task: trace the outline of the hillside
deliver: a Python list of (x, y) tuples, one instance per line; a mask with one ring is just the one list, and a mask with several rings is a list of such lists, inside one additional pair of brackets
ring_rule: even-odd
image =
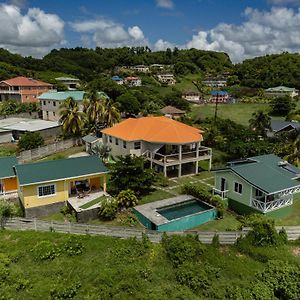
[(242, 86), (267, 88), (282, 85), (292, 87), (300, 88), (300, 54), (282, 53), (283, 54), (265, 55), (267, 56), (257, 57), (252, 59), (248, 59), (239, 64), (235, 65), (234, 69), (234, 73), (238, 78)]
[[(72, 236), (53, 232), (41, 233), (27, 231), (21, 232), (14, 232), (5, 230), (0, 232), (0, 243), (1, 247), (0, 260), (0, 299), (38, 299), (69, 299), (229, 299), (298, 299), (299, 293), (299, 259), (296, 245), (260, 248), (249, 248), (247, 253), (234, 247), (227, 247), (205, 246), (191, 237), (185, 238), (175, 237), (162, 244), (152, 244), (145, 238), (142, 243), (134, 239), (123, 240), (105, 237), (85, 236)], [(273, 298), (272, 293), (279, 296)]]

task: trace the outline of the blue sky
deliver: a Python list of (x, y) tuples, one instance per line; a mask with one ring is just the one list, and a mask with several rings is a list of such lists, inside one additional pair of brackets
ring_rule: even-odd
[(168, 47), (194, 48), (227, 52), (233, 61), (237, 62), (249, 57), (285, 51), (298, 52), (300, 47), (300, 14), (299, 10), (300, 0), (143, 0), (116, 0), (112, 1), (98, 0), (91, 1), (87, 0), (13, 0), (9, 1), (0, 1), (0, 46), (21, 54), (41, 57), (53, 48), (82, 46), (87, 47), (111, 47), (147, 45), (154, 50), (162, 50)]

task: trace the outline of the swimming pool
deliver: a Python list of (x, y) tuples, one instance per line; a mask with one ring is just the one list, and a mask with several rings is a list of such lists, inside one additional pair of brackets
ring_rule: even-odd
[(183, 195), (171, 198), (136, 206), (133, 211), (143, 225), (148, 229), (160, 231), (180, 231), (187, 230), (217, 218), (217, 212), (216, 208), (190, 195)]
[(210, 207), (203, 202), (198, 201), (195, 199), (193, 199), (188, 201), (177, 204), (164, 207), (157, 209), (157, 212), (169, 220), (173, 220), (179, 218), (190, 215), (210, 209)]

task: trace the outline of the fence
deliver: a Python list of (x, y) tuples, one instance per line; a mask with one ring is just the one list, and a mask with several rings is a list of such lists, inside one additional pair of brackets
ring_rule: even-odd
[(63, 140), (56, 143), (43, 146), (33, 149), (20, 152), (18, 157), (18, 161), (21, 162), (26, 162), (38, 159), (55, 153), (59, 151), (62, 151), (70, 148), (78, 144), (79, 141), (76, 139), (70, 139), (66, 140)]
[(0, 120), (8, 118), (23, 118), (38, 119), (39, 117), (39, 112), (25, 112), (21, 113), (6, 115), (0, 115)]
[[(150, 240), (155, 243), (160, 243), (163, 233), (144, 229), (125, 227), (118, 227), (102, 225), (97, 225), (81, 224), (68, 222), (44, 221), (35, 219), (11, 218), (5, 224), (5, 228), (12, 230), (20, 230), (49, 231), (53, 231), (63, 233), (82, 234), (97, 235), (101, 235), (125, 239), (126, 238), (135, 237), (139, 239), (141, 238), (143, 233), (147, 234)], [(213, 232), (190, 231), (180, 232), (168, 232), (168, 235), (172, 235), (176, 234), (181, 235), (191, 234), (198, 235), (200, 241), (206, 244), (210, 244), (215, 234), (218, 234), (220, 244), (226, 245), (227, 244), (234, 244), (239, 237), (247, 234), (251, 228), (243, 228), (243, 230), (237, 231)], [(300, 238), (300, 226), (284, 226), (289, 240), (295, 240)], [(278, 226), (278, 230), (282, 228)]]

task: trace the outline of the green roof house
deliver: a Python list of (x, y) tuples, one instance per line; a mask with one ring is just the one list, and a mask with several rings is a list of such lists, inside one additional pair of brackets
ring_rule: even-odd
[(68, 200), (69, 204), (73, 198), (77, 203), (79, 198), (86, 198), (90, 200), (98, 198), (99, 194), (106, 191), (106, 176), (109, 171), (98, 157), (93, 156), (80, 157), (72, 158), (16, 165), (15, 169), (18, 181), (18, 190), (20, 199), (25, 211), (26, 217), (33, 217), (50, 214), (58, 211)]
[[(75, 101), (79, 103), (79, 106), (82, 111), (82, 107), (83, 109), (82, 103), (84, 99), (84, 97), (86, 93), (85, 91), (72, 90), (68, 91), (49, 91), (42, 94), (38, 97), (38, 98), (40, 102), (44, 121), (45, 120), (55, 121), (59, 121), (60, 116), (59, 109), (60, 106), (67, 98), (72, 97)], [(108, 97), (106, 93), (102, 92), (98, 92), (99, 96), (104, 98), (107, 99)]]
[(265, 94), (269, 96), (275, 97), (284, 96), (286, 95), (292, 97), (292, 98), (298, 95), (298, 90), (294, 88), (291, 88), (283, 86), (276, 86), (278, 87), (269, 88), (265, 90)]
[(282, 208), (287, 207), (293, 204), (293, 194), (300, 192), (300, 169), (285, 161), (273, 154), (268, 154), (239, 160), (228, 163), (226, 167), (215, 170), (215, 181), (214, 194), (220, 195), (224, 199), (228, 199), (229, 206), (238, 212), (244, 214), (255, 212), (266, 214)]

